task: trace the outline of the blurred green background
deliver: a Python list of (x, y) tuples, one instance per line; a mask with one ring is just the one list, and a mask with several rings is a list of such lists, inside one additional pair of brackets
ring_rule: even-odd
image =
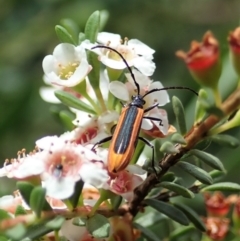
[[(115, 33), (119, 33), (122, 37), (137, 38), (156, 50), (155, 57), (157, 69), (154, 75), (154, 80), (160, 80), (164, 86), (188, 86), (198, 91), (199, 86), (193, 81), (182, 61), (175, 57), (175, 52), (180, 49), (188, 50), (190, 42), (195, 39), (200, 41), (203, 35), (207, 30), (211, 30), (220, 41), (224, 68), (221, 83), (221, 89), (224, 97), (235, 87), (237, 78), (229, 62), (228, 55), (228, 45), (226, 39), (229, 32), (239, 25), (240, 9), (240, 0), (203, 0), (199, 1), (187, 0), (176, 1), (172, 0), (104, 0), (34, 0), (30, 1), (24, 0), (0, 0), (0, 110), (0, 161), (3, 162), (7, 158), (15, 157), (18, 150), (25, 148), (29, 151), (35, 147), (35, 140), (47, 135), (57, 135), (63, 133), (64, 129), (50, 109), (60, 109), (64, 106), (46, 103), (40, 98), (39, 91), (40, 86), (44, 85), (42, 79), (43, 73), (41, 64), (45, 55), (51, 54), (54, 48), (59, 42), (55, 34), (54, 27), (63, 18), (71, 18), (78, 23), (82, 32), (88, 16), (94, 11), (106, 9), (109, 13), (109, 20), (104, 30)], [(240, 159), (240, 148), (232, 150), (213, 144), (208, 150), (220, 158), (229, 171), (227, 179), (240, 183), (239, 177)], [(177, 95), (185, 105), (188, 118), (189, 128), (193, 119), (193, 105), (196, 97), (183, 91), (171, 91), (170, 95)], [(170, 104), (167, 105), (170, 123), (174, 124), (174, 118)], [(230, 132), (239, 137), (240, 131), (236, 129)], [(7, 192), (2, 185), (2, 192)]]

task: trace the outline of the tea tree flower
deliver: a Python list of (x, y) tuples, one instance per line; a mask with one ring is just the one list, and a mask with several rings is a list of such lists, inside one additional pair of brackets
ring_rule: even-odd
[[(155, 51), (140, 41), (136, 39), (129, 40), (126, 38), (122, 42), (120, 35), (103, 32), (99, 33), (97, 38), (98, 44), (91, 44), (86, 41), (84, 46), (89, 49), (99, 44), (99, 43), (113, 48), (123, 55), (127, 62), (130, 67), (133, 66), (139, 70), (142, 73), (147, 76), (151, 76), (155, 70), (155, 64), (152, 60), (153, 58), (153, 54)], [(99, 55), (99, 59), (103, 64), (112, 69), (121, 70), (126, 68), (126, 64), (122, 60), (117, 54), (109, 50), (105, 49), (93, 49)]]
[(69, 87), (73, 87), (77, 85), (84, 80), (87, 75), (92, 68), (88, 63), (86, 54), (85, 50), (81, 45), (76, 47), (73, 45), (67, 43), (63, 43), (56, 46), (53, 52), (53, 55), (49, 55), (44, 58), (43, 63), (43, 68), (44, 72), (51, 84), (60, 86)]

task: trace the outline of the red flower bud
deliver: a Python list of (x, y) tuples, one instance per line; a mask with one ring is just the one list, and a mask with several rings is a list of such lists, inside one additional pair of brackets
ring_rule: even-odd
[(217, 40), (209, 30), (203, 37), (202, 42), (192, 41), (190, 49), (187, 53), (181, 50), (176, 52), (177, 57), (182, 58), (185, 62), (190, 72), (196, 81), (200, 84), (211, 88), (216, 89), (221, 72), (221, 66), (219, 56), (219, 45)]
[(238, 75), (239, 77), (240, 75), (240, 27), (237, 27), (234, 31), (229, 33), (228, 39), (230, 50), (231, 58), (234, 68)]
[(225, 237), (228, 232), (229, 228), (229, 219), (224, 218), (212, 217), (208, 217), (204, 219), (204, 222), (206, 226), (207, 231), (206, 232), (209, 237), (213, 240), (218, 240), (216, 241), (224, 240)]
[(223, 217), (227, 215), (229, 211), (230, 207), (230, 205), (229, 200), (222, 195), (222, 193), (218, 192), (216, 192), (212, 195), (208, 194), (210, 193), (206, 193), (204, 194), (206, 209), (209, 217), (210, 216)]

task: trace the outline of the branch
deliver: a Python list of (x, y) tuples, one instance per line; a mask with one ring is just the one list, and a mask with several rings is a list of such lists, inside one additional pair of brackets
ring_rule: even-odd
[[(159, 163), (159, 165), (162, 169), (159, 174), (157, 179), (153, 173), (147, 177), (147, 179), (139, 186), (134, 190), (134, 195), (133, 199), (129, 205), (129, 211), (133, 217), (137, 214), (141, 207), (141, 203), (144, 199), (150, 190), (159, 182), (158, 180), (168, 171), (170, 167), (176, 164), (181, 158), (181, 157), (191, 149), (200, 141), (206, 136), (208, 131), (222, 119), (222, 118), (214, 115), (210, 115), (207, 119), (195, 126), (186, 134), (185, 139), (188, 144), (184, 146), (180, 145), (175, 146), (179, 153), (175, 154), (166, 154), (163, 158)], [(230, 115), (232, 113), (237, 110), (240, 106), (240, 88), (239, 88), (229, 96), (222, 104), (221, 109), (226, 116)]]

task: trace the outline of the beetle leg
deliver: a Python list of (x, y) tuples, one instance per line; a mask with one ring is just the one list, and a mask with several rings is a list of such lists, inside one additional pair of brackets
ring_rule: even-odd
[(162, 121), (162, 119), (148, 116), (142, 118), (153, 120), (158, 121), (159, 121), (159, 125), (162, 126), (163, 126)]
[(112, 138), (112, 136), (111, 136), (104, 138), (99, 141), (95, 143), (91, 149), (93, 152), (96, 146), (111, 140)]
[(157, 179), (158, 175), (154, 165), (154, 147), (149, 141), (144, 138), (139, 136), (138, 139), (139, 139), (149, 146), (152, 150), (152, 160), (151, 161), (152, 167), (156, 176)]
[(159, 103), (157, 103), (153, 105), (144, 110), (144, 114), (145, 113), (153, 109), (159, 105)]

